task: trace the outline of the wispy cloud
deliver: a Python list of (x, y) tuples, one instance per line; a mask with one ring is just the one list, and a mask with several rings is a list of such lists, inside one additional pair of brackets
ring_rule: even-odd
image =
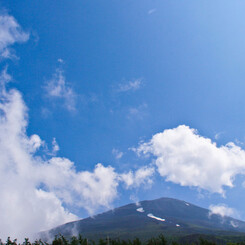
[(14, 17), (6, 14), (4, 15), (0, 15), (0, 57), (3, 58), (14, 58), (15, 56), (14, 52), (11, 50), (10, 46), (16, 43), (26, 42), (29, 38), (29, 34), (28, 33), (23, 31), (21, 27), (15, 19)]
[(219, 140), (222, 134), (223, 136), (224, 132), (218, 132), (220, 133), (216, 133), (214, 137), (216, 139), (214, 140)]
[(5, 87), (6, 83), (10, 82), (12, 79), (12, 78), (8, 73), (7, 71), (8, 67), (6, 66), (2, 71), (0, 75), (0, 85), (2, 90), (5, 90)]
[[(69, 84), (68, 84), (64, 75), (64, 71), (60, 68), (57, 68), (55, 72), (50, 80), (46, 82), (45, 89), (47, 94), (46, 95), (51, 99), (60, 99), (66, 109), (70, 111), (75, 111), (76, 109), (76, 103), (77, 95)], [(63, 59), (62, 62), (63, 64)]]
[(156, 7), (155, 9), (154, 7), (152, 10), (151, 8), (148, 12), (148, 15), (150, 15), (157, 11)]
[(52, 144), (52, 150), (51, 154), (54, 156), (56, 156), (57, 153), (60, 149), (58, 144), (55, 137), (54, 139), (53, 137)]
[(64, 63), (64, 60), (60, 58), (57, 60), (57, 61), (62, 64)]
[(120, 92), (134, 91), (140, 89), (142, 87), (143, 83), (141, 78), (137, 78), (139, 79), (132, 80), (124, 83), (120, 83), (118, 86), (117, 91)]
[(145, 103), (142, 104), (136, 107), (130, 107), (128, 110), (128, 116), (127, 114), (128, 119), (142, 119), (146, 116), (147, 112), (148, 105)]
[(112, 150), (112, 154), (114, 155), (116, 159), (121, 159), (123, 155), (123, 152), (122, 152), (117, 149), (113, 148)]

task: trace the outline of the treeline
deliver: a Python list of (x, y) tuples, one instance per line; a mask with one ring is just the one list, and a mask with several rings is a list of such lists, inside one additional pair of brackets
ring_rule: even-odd
[[(17, 239), (11, 240), (9, 236), (6, 242), (3, 242), (0, 238), (0, 245), (178, 245), (182, 244), (201, 245), (212, 245), (221, 244), (218, 242), (217, 244), (216, 242), (207, 240), (200, 237), (198, 242), (185, 243), (174, 241), (167, 241), (163, 235), (161, 235), (156, 238), (152, 238), (148, 240), (145, 242), (143, 242), (138, 238), (131, 240), (110, 239), (109, 237), (105, 239), (101, 239), (97, 242), (84, 238), (80, 235), (76, 237), (77, 236), (73, 236), (69, 239), (61, 235), (57, 236), (56, 235), (52, 242), (45, 242), (40, 239), (35, 241), (34, 243), (31, 243), (28, 238), (25, 238), (25, 241), (21, 243), (17, 243)], [(241, 241), (243, 242), (228, 242), (224, 244), (231, 245), (245, 245), (245, 241)]]

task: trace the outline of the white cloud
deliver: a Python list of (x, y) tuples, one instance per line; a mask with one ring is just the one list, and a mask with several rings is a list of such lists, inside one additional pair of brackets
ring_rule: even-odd
[(76, 99), (77, 95), (73, 90), (67, 83), (62, 69), (56, 69), (56, 71), (53, 75), (51, 80), (49, 80), (46, 84), (45, 89), (49, 98), (54, 99), (61, 99), (66, 109), (70, 111), (75, 111), (76, 109)]
[(132, 107), (130, 108), (129, 109), (129, 115), (132, 116), (137, 116), (141, 114), (141, 111), (138, 109), (140, 108)]
[[(27, 236), (31, 236), (35, 232), (48, 229), (66, 222), (77, 219), (77, 216), (73, 214), (63, 207), (65, 203), (68, 208), (71, 205), (85, 208), (92, 214), (98, 207), (110, 207), (111, 203), (117, 196), (118, 175), (111, 166), (106, 167), (101, 164), (97, 164), (94, 171), (76, 171), (74, 164), (69, 159), (53, 157), (48, 160), (35, 156), (35, 152), (45, 144), (38, 135), (33, 135), (29, 137), (26, 135), (27, 121), (27, 109), (23, 101), (20, 93), (14, 89), (7, 91), (4, 88), (0, 93), (0, 156), (0, 210), (1, 214), (0, 227), (0, 237), (4, 239), (8, 236), (15, 237), (22, 239)], [(56, 142), (53, 142), (55, 150), (57, 150)]]
[(112, 154), (114, 155), (116, 159), (121, 159), (123, 155), (123, 152), (121, 152), (117, 149), (113, 148), (112, 150)]
[(12, 79), (12, 77), (8, 74), (7, 69), (8, 67), (6, 66), (2, 71), (0, 76), (0, 80), (1, 90), (4, 90), (5, 88), (6, 83), (10, 82)]
[(148, 105), (145, 103), (142, 104), (137, 107), (130, 107), (128, 111), (128, 119), (136, 119), (136, 118), (141, 120), (147, 115), (147, 111)]
[(41, 191), (38, 187), (42, 181), (39, 177), (38, 166), (46, 163), (35, 158), (33, 154), (41, 145), (40, 136), (34, 135), (29, 138), (26, 134), (27, 118), (26, 108), (19, 92), (13, 89), (9, 92), (2, 94), (0, 106), (1, 113), (0, 126), (0, 190), (0, 210), (1, 214), (0, 229), (0, 237), (5, 238), (10, 235), (22, 239), (26, 236), (30, 236), (33, 232), (49, 228), (62, 223), (76, 219), (76, 216), (70, 213), (63, 208), (60, 201), (55, 194), (49, 191)]
[[(29, 138), (25, 135), (26, 119), (26, 108), (22, 101), (20, 94), (16, 90), (12, 90), (2, 98), (2, 102), (0, 105), (1, 110), (0, 133), (0, 177), (1, 181), (0, 186), (0, 197), (1, 201), (0, 206), (1, 213), (0, 232), (2, 238), (9, 236), (7, 235), (19, 236), (20, 230), (30, 232), (37, 227), (43, 229), (42, 225), (46, 222), (45, 218), (36, 217), (44, 214), (48, 216), (54, 212), (53, 207), (59, 215), (59, 221), (62, 222), (70, 220), (76, 216), (65, 212), (63, 208), (59, 205), (56, 205), (58, 199), (52, 198), (57, 201), (53, 203), (46, 199), (44, 203), (49, 203), (51, 207), (41, 211), (42, 205), (43, 203), (38, 194), (38, 189), (33, 187), (36, 185), (33, 175), (32, 154), (39, 146), (40, 141), (35, 135)], [(53, 225), (57, 224), (54, 222), (50, 221)], [(36, 223), (32, 221), (36, 218)]]
[(153, 182), (152, 178), (155, 171), (156, 170), (152, 167), (148, 167), (146, 166), (140, 168), (134, 172), (130, 171), (127, 173), (121, 174), (120, 176), (122, 181), (125, 182), (127, 190), (129, 188), (136, 188), (142, 185), (146, 185), (144, 186), (149, 187), (151, 186)]
[(4, 15), (0, 15), (0, 56), (3, 58), (11, 58), (16, 56), (14, 55), (9, 47), (14, 44), (24, 42), (28, 40), (29, 38), (29, 34), (23, 31), (22, 29), (14, 17), (13, 17), (6, 14)]
[(117, 174), (112, 167), (105, 167), (101, 164), (97, 164), (93, 172), (86, 171), (78, 172), (75, 169), (74, 163), (68, 159), (64, 158), (53, 157), (48, 163), (41, 166), (39, 166), (38, 173), (46, 187), (52, 192), (56, 194), (56, 196), (64, 202), (70, 205), (76, 205), (83, 208), (87, 209), (90, 214), (93, 214), (96, 209), (102, 206), (109, 208), (111, 203), (117, 196), (118, 177)]
[(54, 139), (53, 137), (52, 146), (52, 155), (54, 155), (55, 156), (60, 149), (58, 144), (55, 137)]
[(130, 198), (130, 200), (134, 202), (136, 206), (136, 207), (140, 207), (141, 205), (139, 201), (139, 199), (135, 194), (131, 194), (129, 198)]
[[(109, 166), (104, 166), (100, 163), (95, 166), (93, 171), (77, 171), (73, 162), (66, 158), (58, 157), (52, 157), (47, 159), (50, 154), (48, 153), (43, 157), (36, 155), (40, 148), (46, 147), (46, 143), (39, 136), (35, 134), (29, 137), (26, 132), (28, 121), (27, 109), (19, 91), (14, 89), (7, 91), (3, 86), (0, 91), (0, 187), (0, 211), (1, 215), (0, 226), (0, 237), (4, 239), (9, 236), (16, 237), (22, 241), (26, 236), (31, 237), (36, 232), (49, 229), (61, 224), (77, 219), (78, 217), (69, 211), (70, 208), (85, 208), (91, 215), (100, 208), (110, 208), (112, 203), (118, 195), (117, 187), (120, 183), (125, 181), (124, 177), (117, 173), (113, 167)], [(146, 167), (136, 171), (135, 173), (129, 172), (131, 180), (127, 182), (127, 187), (138, 187), (142, 184), (152, 184), (151, 178), (154, 170)], [(60, 149), (54, 137), (52, 142), (54, 154)]]
[(223, 136), (224, 132), (219, 132), (217, 133), (216, 133), (214, 137), (216, 139), (214, 140), (219, 140), (222, 134)]
[(33, 152), (36, 152), (40, 147), (44, 145), (44, 143), (38, 135), (35, 134), (31, 136), (29, 140), (30, 149), (29, 150)]
[(148, 12), (148, 15), (150, 15), (154, 13), (154, 11), (155, 13), (157, 9), (155, 8), (154, 9), (150, 9)]
[(242, 182), (242, 187), (245, 188), (245, 181)]
[(228, 205), (222, 204), (218, 204), (220, 205), (210, 205), (209, 208), (210, 209), (209, 216), (214, 215), (212, 214), (221, 215), (219, 216), (223, 217), (227, 216), (234, 217), (238, 216), (238, 214), (236, 210), (227, 206)]
[(140, 78), (130, 81), (127, 81), (129, 82), (119, 84), (117, 91), (120, 92), (134, 91), (137, 90), (143, 85), (142, 80), (143, 79), (138, 79)]
[(60, 58), (57, 60), (57, 61), (62, 64), (64, 63), (64, 60)]
[(196, 130), (192, 129), (185, 125), (181, 125), (176, 128), (166, 130), (161, 133), (155, 134), (148, 143), (142, 143), (138, 148), (136, 152), (146, 154), (151, 154), (156, 157), (155, 163), (161, 176), (166, 178), (166, 180), (185, 186), (193, 186), (207, 190), (211, 192), (217, 192), (225, 195), (224, 186), (233, 187), (233, 182), (236, 175), (245, 173), (245, 151), (238, 146), (231, 142), (223, 146), (218, 147), (211, 139), (205, 138), (199, 135)]

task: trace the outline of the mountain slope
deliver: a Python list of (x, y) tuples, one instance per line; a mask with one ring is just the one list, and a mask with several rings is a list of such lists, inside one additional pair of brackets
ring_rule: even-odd
[(128, 239), (139, 237), (143, 240), (147, 239), (153, 236), (157, 236), (161, 233), (168, 237), (173, 236), (178, 237), (196, 234), (217, 235), (223, 236), (224, 235), (238, 236), (245, 235), (241, 233), (245, 231), (245, 222), (234, 219), (230, 217), (222, 217), (218, 215), (211, 215), (209, 210), (178, 200), (170, 198), (161, 198), (151, 201), (142, 201), (139, 206), (132, 204), (120, 207), (98, 215), (81, 220), (65, 224), (55, 228), (49, 231), (49, 236), (52, 237), (57, 234), (62, 234), (66, 236), (69, 236), (80, 233), (85, 237), (94, 239), (103, 238), (109, 236), (113, 238)]

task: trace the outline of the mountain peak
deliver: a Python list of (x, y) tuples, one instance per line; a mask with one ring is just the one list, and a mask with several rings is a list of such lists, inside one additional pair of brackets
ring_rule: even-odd
[(145, 239), (162, 234), (166, 236), (177, 236), (197, 234), (236, 234), (239, 232), (245, 232), (245, 222), (229, 217), (223, 217), (219, 215), (213, 214), (212, 215), (208, 209), (202, 208), (185, 201), (166, 197), (163, 197), (158, 199), (141, 201), (137, 204), (133, 203), (117, 208), (95, 216), (62, 225), (49, 231), (49, 236), (53, 236), (57, 234), (62, 234), (66, 236), (70, 236), (79, 233), (86, 237), (95, 239), (109, 236), (113, 238), (117, 238), (126, 239), (138, 237)]

